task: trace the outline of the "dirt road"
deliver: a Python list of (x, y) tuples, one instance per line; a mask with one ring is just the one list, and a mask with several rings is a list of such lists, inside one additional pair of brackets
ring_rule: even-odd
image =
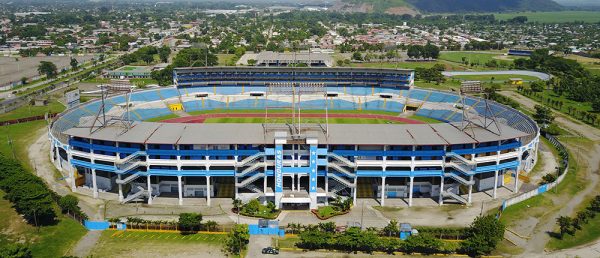
[[(578, 172), (585, 176), (587, 183), (584, 188), (575, 195), (570, 198), (564, 198), (553, 200), (557, 204), (562, 203), (562, 208), (557, 212), (541, 218), (535, 227), (534, 232), (531, 238), (524, 247), (525, 252), (520, 256), (527, 257), (539, 256), (544, 253), (544, 247), (551, 237), (546, 233), (554, 231), (556, 218), (560, 216), (571, 216), (578, 206), (586, 197), (595, 193), (600, 181), (599, 171), (600, 165), (598, 158), (600, 155), (600, 130), (574, 120), (556, 112), (555, 122), (560, 126), (572, 133), (585, 137), (591, 141), (591, 146), (584, 146), (580, 144), (564, 143), (571, 152), (576, 155), (580, 170)], [(527, 109), (533, 110), (535, 105), (540, 104), (514, 92), (503, 91), (499, 93), (504, 95), (518, 102)], [(566, 253), (570, 250), (564, 250)]]

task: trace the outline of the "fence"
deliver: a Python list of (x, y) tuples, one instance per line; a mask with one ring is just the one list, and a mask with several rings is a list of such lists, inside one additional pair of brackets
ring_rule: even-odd
[(59, 114), (57, 113), (49, 113), (46, 115), (42, 115), (29, 117), (16, 119), (4, 121), (0, 121), (0, 126), (4, 126), (21, 123), (33, 121), (42, 120), (53, 118), (57, 115)]
[(543, 193), (554, 188), (564, 179), (567, 174), (569, 167), (569, 157), (568, 153), (566, 149), (556, 138), (551, 135), (546, 133), (541, 134), (558, 150), (561, 160), (561, 165), (557, 179), (553, 182), (542, 185), (535, 189), (515, 197), (507, 199), (503, 203), (501, 207), (501, 211), (503, 211), (508, 207)]

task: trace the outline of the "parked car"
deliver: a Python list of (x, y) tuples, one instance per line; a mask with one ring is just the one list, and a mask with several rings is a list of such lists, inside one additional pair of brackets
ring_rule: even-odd
[(277, 255), (279, 254), (279, 250), (280, 249), (271, 247), (267, 247), (262, 249), (262, 254), (272, 254)]

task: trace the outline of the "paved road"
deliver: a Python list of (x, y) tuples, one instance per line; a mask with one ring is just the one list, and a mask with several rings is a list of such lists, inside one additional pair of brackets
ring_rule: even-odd
[(248, 252), (246, 256), (247, 257), (273, 257), (273, 255), (262, 254), (262, 250), (263, 248), (271, 246), (272, 243), (271, 236), (259, 235), (253, 235), (250, 237), (250, 241), (248, 247)]
[(508, 70), (506, 71), (446, 71), (442, 72), (443, 75), (449, 77), (455, 76), (470, 75), (514, 75), (531, 76), (539, 78), (546, 81), (550, 79), (551, 76), (549, 74), (538, 72), (533, 71), (517, 70)]

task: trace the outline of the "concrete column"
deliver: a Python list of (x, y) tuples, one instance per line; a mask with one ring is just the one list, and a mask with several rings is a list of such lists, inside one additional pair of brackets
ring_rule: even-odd
[(97, 185), (96, 170), (94, 169), (92, 169), (92, 180), (93, 194), (93, 198), (98, 198), (98, 190)]
[(300, 184), (301, 180), (301, 175), (298, 175), (297, 187), (297, 191), (301, 191), (301, 182)]
[[(118, 184), (118, 190), (119, 198), (119, 202), (122, 202), (124, 198), (123, 195), (123, 193), (122, 184)], [(118, 174), (118, 180), (121, 180), (122, 175), (120, 174)]]
[(414, 177), (412, 176), (410, 177), (409, 194), (409, 201), (408, 203), (409, 207), (412, 206), (413, 189), (414, 179)]
[(444, 183), (444, 177), (442, 176), (439, 178), (441, 179), (440, 186), (439, 202), (439, 205), (443, 205), (443, 199)]
[(293, 174), (291, 175), (292, 179), (292, 191), (295, 191), (295, 174)]
[(212, 190), (211, 192), (210, 178), (212, 177), (208, 176), (206, 178), (206, 183), (207, 189), (206, 194), (207, 192), (207, 205), (210, 206), (211, 204), (211, 194)]
[(498, 170), (496, 170), (495, 173), (494, 180), (493, 195), (493, 199), (496, 199), (497, 197), (497, 193), (498, 177)]
[(151, 205), (152, 203), (152, 188), (150, 175), (147, 175), (147, 182), (148, 198), (148, 204)]
[[(470, 186), (469, 184), (468, 197), (468, 204), (471, 204), (472, 200), (472, 192), (473, 184), (471, 184)], [(469, 180), (472, 181), (473, 181), (473, 176), (471, 176), (473, 175), (469, 176)]]
[(328, 172), (326, 168), (325, 179), (325, 192), (327, 196), (328, 193)]
[(381, 193), (381, 200), (380, 202), (381, 206), (385, 206), (385, 197), (386, 193), (385, 188), (385, 183), (386, 177), (384, 177), (386, 176), (382, 177), (381, 190), (382, 188)]
[(514, 191), (515, 193), (518, 192), (518, 185), (519, 181), (518, 174), (519, 176), (518, 171), (518, 167), (516, 171), (515, 169), (515, 181), (513, 193)]
[[(178, 180), (178, 193), (179, 201), (179, 205), (183, 205), (183, 196), (182, 189), (183, 191), (182, 182), (182, 176), (177, 176)], [(237, 191), (236, 192), (237, 194)]]
[(357, 196), (357, 177), (355, 177), (354, 180), (354, 187), (352, 188), (353, 194), (353, 203), (356, 204)]

